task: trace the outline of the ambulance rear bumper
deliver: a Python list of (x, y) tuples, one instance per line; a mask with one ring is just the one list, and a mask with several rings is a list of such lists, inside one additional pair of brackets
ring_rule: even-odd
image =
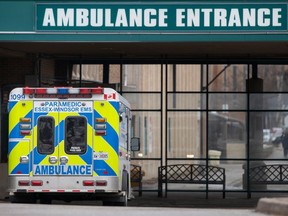
[(8, 179), (9, 180), (8, 191), (10, 194), (17, 193), (117, 193), (121, 190), (118, 177), (111, 177), (73, 176), (62, 176), (58, 177), (50, 176), (49, 177), (43, 176), (32, 177), (18, 176), (9, 176)]

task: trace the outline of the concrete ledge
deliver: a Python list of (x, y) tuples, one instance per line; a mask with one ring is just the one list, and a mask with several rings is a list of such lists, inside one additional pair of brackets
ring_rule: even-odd
[(287, 215), (288, 209), (288, 197), (286, 198), (262, 198), (258, 201), (256, 209), (257, 213), (258, 212), (269, 214), (278, 215)]

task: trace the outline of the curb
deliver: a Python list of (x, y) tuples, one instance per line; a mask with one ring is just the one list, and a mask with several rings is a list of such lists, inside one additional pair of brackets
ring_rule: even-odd
[(269, 214), (284, 215), (282, 216), (287, 215), (288, 209), (288, 197), (286, 198), (261, 198), (258, 202), (256, 209), (257, 213), (258, 212)]

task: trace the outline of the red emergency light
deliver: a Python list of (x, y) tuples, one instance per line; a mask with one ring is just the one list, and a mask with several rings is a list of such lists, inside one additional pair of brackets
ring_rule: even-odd
[(104, 89), (100, 87), (96, 87), (98, 88), (91, 88), (91, 93), (94, 94), (103, 94), (104, 93)]
[(24, 88), (23, 89), (23, 94), (34, 95), (35, 93), (35, 97), (46, 97), (45, 95), (47, 95), (47, 97), (60, 97), (58, 96), (64, 97), (62, 96), (73, 97), (81, 97), (81, 95), (84, 97), (88, 97), (94, 94), (102, 94), (104, 93), (104, 89), (102, 87), (92, 88), (81, 88), (65, 87), (45, 88), (34, 88), (26, 87)]
[(38, 88), (40, 89), (35, 89), (35, 93), (38, 94), (46, 94), (47, 93), (47, 89), (43, 88)]
[(91, 89), (85, 88), (81, 88), (80, 90), (80, 94), (90, 94), (91, 93)]
[(35, 90), (31, 88), (27, 87), (24, 87), (26, 88), (23, 88), (23, 94), (34, 94)]

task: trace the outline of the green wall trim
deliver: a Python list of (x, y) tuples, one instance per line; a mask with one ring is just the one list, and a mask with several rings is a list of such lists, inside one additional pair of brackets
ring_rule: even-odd
[(274, 42), (288, 41), (288, 34), (227, 34), (180, 34), (182, 35), (176, 34), (155, 34), (151, 35), (141, 34), (0, 34), (0, 41), (13, 42), (266, 42)]
[[(0, 41), (15, 42), (35, 42), (63, 42), (67, 41), (76, 42), (166, 42), (194, 42), (203, 41), (212, 42), (223, 41), (232, 42), (243, 41), (247, 42), (264, 41), (288, 41), (288, 26), (287, 22), (288, 18), (287, 13), (288, 4), (287, 0), (270, 1), (264, 0), (257, 0), (251, 1), (245, 0), (231, 1), (214, 1), (210, 0), (202, 1), (196, 1), (192, 0), (188, 1), (152, 1), (148, 0), (144, 1), (106, 1), (85, 1), (67, 0), (31, 1), (27, 0), (9, 1), (0, 1)], [(132, 27), (113, 29), (104, 27), (100, 29), (82, 28), (75, 27), (63, 29), (59, 28), (41, 28), (39, 20), (39, 16), (43, 15), (40, 10), (37, 13), (37, 8), (40, 4), (43, 10), (47, 6), (54, 5), (56, 9), (60, 5), (64, 5), (76, 7), (86, 5), (93, 7), (100, 4), (108, 7), (112, 5), (123, 5), (128, 5), (126, 9), (129, 9), (129, 5), (139, 5), (144, 8), (152, 4), (159, 5), (155, 8), (160, 8), (166, 6), (165, 2), (170, 4), (171, 8), (178, 4), (181, 6), (194, 5), (202, 7), (206, 5), (213, 6), (220, 8), (222, 3), (228, 12), (234, 4), (236, 8), (246, 7), (250, 5), (258, 7), (265, 3), (269, 9), (273, 9), (274, 5), (281, 5), (281, 10), (283, 10), (282, 17), (278, 19), (282, 27), (272, 26), (253, 28), (225, 28), (215, 31), (216, 28), (207, 28), (199, 27), (198, 30), (185, 28), (180, 29), (170, 26), (164, 30), (157, 25), (151, 32), (149, 28), (140, 28), (136, 29)], [(132, 2), (134, 4), (126, 4)]]

